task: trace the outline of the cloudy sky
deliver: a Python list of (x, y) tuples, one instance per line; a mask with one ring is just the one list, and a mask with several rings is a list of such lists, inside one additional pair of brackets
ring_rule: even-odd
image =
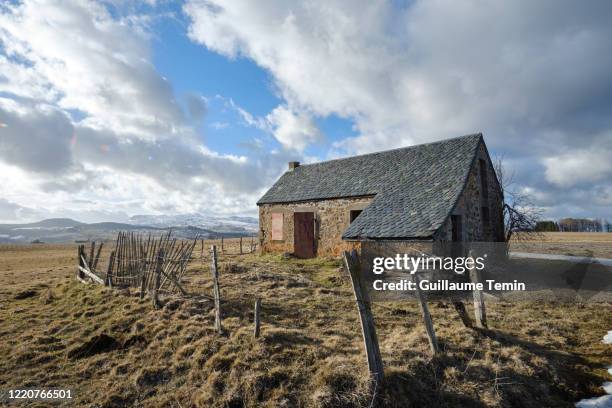
[(255, 215), (257, 199), (285, 169), (288, 160), (310, 162), (432, 141), (482, 131), (492, 155), (503, 156), (508, 172), (514, 172), (515, 189), (529, 192), (548, 217), (579, 216), (612, 218), (612, 3), (605, 1), (498, 1), (312, 1), (188, 0), (183, 2), (110, 0), (105, 2), (30, 0), (0, 2), (0, 222), (25, 221), (63, 215), (84, 221), (123, 220), (134, 214), (174, 214)]

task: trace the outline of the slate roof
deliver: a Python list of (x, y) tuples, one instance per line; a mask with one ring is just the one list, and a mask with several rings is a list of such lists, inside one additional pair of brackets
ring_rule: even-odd
[(483, 134), (474, 134), (442, 141), (307, 165), (302, 165), (291, 171), (286, 171), (256, 204), (288, 203), (301, 201), (374, 195), (373, 201), (351, 224), (343, 234), (343, 239), (389, 239), (430, 238), (448, 217), (465, 185), (467, 177)]

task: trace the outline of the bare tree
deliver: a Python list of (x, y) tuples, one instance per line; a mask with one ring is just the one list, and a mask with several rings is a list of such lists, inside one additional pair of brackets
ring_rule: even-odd
[(541, 234), (535, 231), (535, 225), (541, 218), (542, 210), (535, 205), (533, 198), (527, 191), (518, 189), (514, 181), (514, 173), (509, 174), (505, 172), (503, 160), (503, 155), (494, 160), (494, 166), (500, 185), (504, 199), (503, 207), (504, 229), (504, 238), (507, 243), (513, 237), (519, 240), (523, 240), (539, 238)]

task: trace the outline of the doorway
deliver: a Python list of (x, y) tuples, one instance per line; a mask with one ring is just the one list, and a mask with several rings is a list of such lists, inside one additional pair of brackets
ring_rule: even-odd
[(315, 231), (314, 212), (294, 212), (294, 256), (301, 258), (311, 258), (315, 257)]

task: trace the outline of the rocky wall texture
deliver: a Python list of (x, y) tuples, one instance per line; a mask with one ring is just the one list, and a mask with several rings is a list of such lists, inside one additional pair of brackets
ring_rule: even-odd
[[(315, 217), (315, 247), (317, 256), (340, 256), (344, 250), (359, 249), (359, 243), (342, 241), (342, 234), (350, 223), (350, 211), (355, 210), (361, 210), (371, 203), (372, 197), (366, 198), (346, 198), (283, 204), (264, 204), (259, 206), (259, 233), (260, 249), (262, 253), (294, 253), (294, 230), (293, 213), (298, 212), (313, 212)], [(272, 240), (272, 213), (283, 213), (282, 240)]]
[[(481, 143), (478, 155), (470, 172), (466, 187), (459, 199), (452, 213), (454, 215), (460, 215), (462, 222), (462, 235), (463, 241), (480, 241), (495, 242), (503, 240), (503, 200), (493, 167), (484, 148)], [(452, 222), (450, 216), (436, 235), (435, 239), (446, 241), (452, 240)], [(487, 193), (483, 194), (481, 186), (481, 177), (479, 160), (483, 160), (485, 165)], [(488, 208), (488, 222), (483, 213), (483, 207)]]

